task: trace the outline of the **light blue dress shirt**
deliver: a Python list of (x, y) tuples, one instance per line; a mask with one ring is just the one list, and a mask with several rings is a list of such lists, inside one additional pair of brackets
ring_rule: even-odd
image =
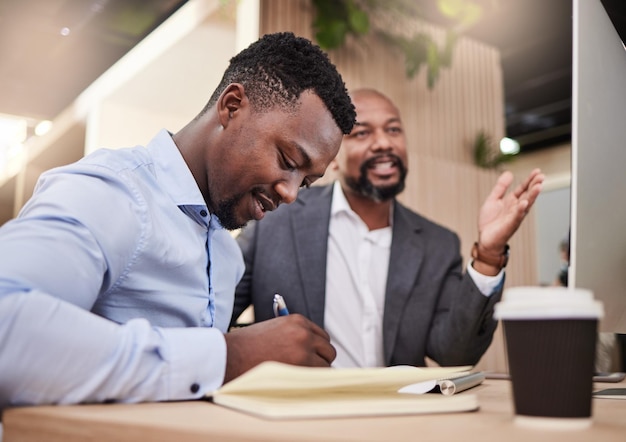
[(97, 151), (76, 163), (43, 173), (34, 194), (17, 218), (0, 227), (0, 408), (15, 404), (72, 403), (110, 400), (125, 402), (171, 400), (196, 398), (219, 387), (223, 381), (226, 359), (225, 333), (231, 317), (235, 287), (243, 273), (244, 265), (239, 246), (214, 216), (210, 215), (197, 185), (168, 131), (163, 130), (145, 147)]

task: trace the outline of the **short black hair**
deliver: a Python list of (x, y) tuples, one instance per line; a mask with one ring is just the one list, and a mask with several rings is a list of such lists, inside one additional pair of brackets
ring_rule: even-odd
[(261, 112), (275, 106), (279, 106), (285, 109), (291, 108), (298, 100), (303, 91), (312, 90), (324, 103), (338, 126), (344, 134), (349, 134), (355, 122), (356, 112), (342, 78), (326, 53), (308, 39), (294, 36), (290, 31), (265, 35), (232, 58), (219, 84), (204, 109), (203, 113), (217, 102), (220, 95), (229, 84), (236, 83), (242, 84), (254, 109)]

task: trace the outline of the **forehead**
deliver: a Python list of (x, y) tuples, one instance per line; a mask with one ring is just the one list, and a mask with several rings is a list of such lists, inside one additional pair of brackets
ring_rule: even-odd
[(351, 98), (355, 107), (357, 116), (357, 124), (368, 124), (383, 123), (391, 119), (400, 120), (400, 115), (396, 106), (387, 98), (376, 93), (370, 92), (361, 92), (356, 94)]

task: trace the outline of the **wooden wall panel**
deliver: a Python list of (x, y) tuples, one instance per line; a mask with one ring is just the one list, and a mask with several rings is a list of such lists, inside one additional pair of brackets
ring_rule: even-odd
[[(409, 171), (406, 189), (399, 199), (416, 211), (456, 231), (461, 238), (463, 255), (468, 259), (471, 245), (477, 238), (477, 217), (480, 206), (491, 190), (500, 172), (478, 168), (473, 163), (471, 145), (479, 131), (484, 131), (494, 140), (498, 140), (504, 135), (503, 80), (499, 54), (496, 49), (466, 38), (461, 38), (454, 49), (452, 67), (442, 70), (438, 81), (433, 89), (428, 89), (424, 67), (414, 79), (406, 78), (403, 57), (371, 36), (358, 40), (349, 38), (343, 48), (329, 52), (329, 56), (341, 72), (348, 89), (372, 87), (388, 95), (397, 105), (401, 113), (407, 136), (409, 155)], [(312, 10), (308, 0), (261, 0), (260, 34), (282, 31), (291, 31), (312, 40)], [(507, 271), (506, 287), (536, 284), (534, 220), (531, 214), (511, 241), (512, 254)], [(482, 369), (493, 371), (506, 371), (506, 358), (500, 328), (494, 338), (494, 343), (478, 365)], [(443, 30), (428, 24), (416, 22), (407, 32), (423, 29), (442, 41), (444, 35)], [(332, 179), (330, 174), (324, 181)]]
[[(457, 162), (472, 164), (471, 145), (478, 132), (484, 129), (495, 141), (504, 135), (503, 88), (499, 54), (497, 50), (466, 38), (460, 38), (453, 55), (453, 66), (442, 70), (438, 81), (433, 89), (427, 89), (425, 67), (411, 80), (405, 76), (404, 57), (374, 38), (369, 36), (361, 39), (348, 38), (344, 47), (329, 52), (330, 58), (338, 67), (349, 89), (361, 87), (372, 87), (380, 90), (392, 98), (400, 110), (405, 122), (410, 148), (420, 154)], [(312, 38), (312, 11), (308, 0), (262, 0), (260, 32), (265, 33), (289, 30), (308, 38)], [(430, 25), (415, 23), (416, 30), (422, 29), (442, 41), (444, 34), (442, 30)]]

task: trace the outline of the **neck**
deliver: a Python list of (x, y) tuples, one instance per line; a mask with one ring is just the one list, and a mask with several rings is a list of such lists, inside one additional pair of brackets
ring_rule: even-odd
[[(210, 206), (209, 201), (208, 176), (206, 154), (215, 151), (209, 148), (211, 144), (218, 144), (214, 141), (221, 131), (221, 126), (217, 123), (213, 113), (208, 112), (191, 121), (178, 132), (173, 135), (173, 139), (192, 174), (208, 206)], [(211, 165), (220, 162), (217, 160), (210, 160)]]

